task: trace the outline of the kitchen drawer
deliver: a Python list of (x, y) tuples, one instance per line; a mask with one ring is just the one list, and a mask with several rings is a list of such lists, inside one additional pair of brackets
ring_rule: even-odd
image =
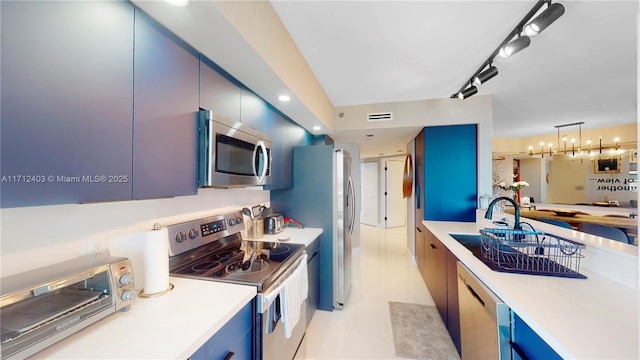
[(216, 333), (197, 351), (189, 358), (192, 360), (221, 360), (233, 352), (231, 359), (247, 359), (251, 358), (252, 333), (251, 328), (253, 316), (253, 301), (250, 302), (230, 320)]

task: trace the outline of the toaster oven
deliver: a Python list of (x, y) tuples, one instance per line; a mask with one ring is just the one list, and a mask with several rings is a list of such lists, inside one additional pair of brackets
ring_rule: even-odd
[(136, 298), (133, 275), (130, 261), (126, 258), (105, 256), (92, 258), (84, 257), (10, 276), (0, 279), (0, 300), (1, 354), (3, 359), (14, 359), (28, 357), (88, 326), (120, 310), (128, 310)]

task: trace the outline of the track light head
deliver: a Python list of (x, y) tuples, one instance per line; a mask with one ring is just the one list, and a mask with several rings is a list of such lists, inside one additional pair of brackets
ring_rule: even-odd
[(457, 96), (460, 100), (463, 100), (477, 93), (477, 91), (478, 91), (476, 86), (471, 86), (458, 93)]
[(494, 66), (490, 66), (489, 68), (475, 76), (473, 80), (473, 84), (474, 86), (478, 86), (484, 83), (498, 74), (498, 69)]
[(502, 58), (507, 58), (529, 46), (531, 41), (528, 36), (519, 36), (518, 38), (512, 41), (500, 49), (499, 54)]
[(526, 25), (524, 29), (525, 34), (529, 36), (536, 36), (550, 25), (561, 16), (563, 15), (565, 10), (563, 5), (558, 3), (550, 5), (538, 16), (533, 20)]

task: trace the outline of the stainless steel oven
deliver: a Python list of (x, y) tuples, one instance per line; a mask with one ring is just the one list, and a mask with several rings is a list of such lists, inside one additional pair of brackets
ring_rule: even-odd
[(198, 151), (199, 187), (219, 187), (223, 188), (267, 185), (271, 183), (271, 137), (243, 124), (208, 110), (200, 109), (198, 116)]
[(245, 229), (242, 212), (238, 211), (231, 213), (198, 219), (168, 226), (170, 248), (169, 265), (171, 275), (209, 281), (225, 282), (256, 287), (258, 295), (254, 303), (253, 320), (252, 359), (293, 359), (306, 331), (306, 300), (298, 294), (299, 309), (295, 311), (297, 321), (287, 322), (284, 316), (285, 298), (280, 296), (282, 288), (296, 280), (303, 280), (307, 286), (306, 256), (304, 245), (289, 243), (250, 241), (242, 239), (241, 231)]

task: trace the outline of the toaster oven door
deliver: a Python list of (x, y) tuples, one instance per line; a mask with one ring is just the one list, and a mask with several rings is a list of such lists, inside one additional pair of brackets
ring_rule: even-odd
[(70, 283), (63, 287), (57, 287), (55, 283), (46, 285), (30, 290), (30, 296), (16, 302), (4, 301), (0, 313), (2, 359), (15, 357), (22, 358), (29, 356), (43, 349), (98, 320), (114, 312), (115, 306), (114, 295), (111, 291), (109, 271), (105, 270), (76, 282)]

